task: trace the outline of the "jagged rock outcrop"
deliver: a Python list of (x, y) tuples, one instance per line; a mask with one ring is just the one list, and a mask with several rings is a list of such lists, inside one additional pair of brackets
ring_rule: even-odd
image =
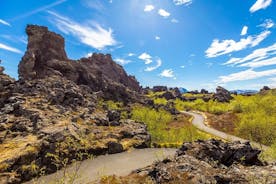
[[(101, 107), (106, 106), (105, 101), (101, 101), (102, 105), (99, 105), (99, 97), (127, 102), (136, 102), (144, 99), (139, 99), (140, 86), (134, 77), (128, 76), (122, 67), (113, 62), (110, 55), (94, 54), (90, 57), (75, 61), (68, 59), (64, 50), (64, 40), (61, 36), (50, 31), (45, 27), (28, 25), (26, 30), (28, 37), (28, 48), (19, 65), (19, 80), (17, 81), (4, 74), (4, 68), (0, 66), (0, 183), (21, 183), (37, 176), (42, 168), (44, 173), (51, 173), (63, 166), (56, 167), (53, 157), (57, 156), (60, 161), (66, 160), (68, 164), (73, 160), (78, 158), (78, 154), (88, 154), (96, 155), (121, 152), (133, 148), (150, 147), (151, 137), (147, 131), (147, 126), (141, 122), (132, 121), (126, 117), (122, 119), (119, 111), (114, 111)], [(38, 170), (33, 172), (33, 166)], [(81, 158), (88, 158), (87, 155)]]
[(43, 79), (52, 76), (58, 76), (63, 77), (74, 82), (78, 85), (87, 85), (93, 91), (102, 91), (105, 98), (109, 99), (125, 101), (130, 101), (135, 99), (137, 94), (141, 89), (137, 81), (134, 76), (128, 76), (122, 67), (113, 61), (110, 54), (105, 55), (103, 54), (94, 54), (90, 57), (81, 59), (76, 61), (68, 59), (64, 47), (64, 40), (62, 36), (49, 31), (47, 27), (32, 25), (27, 25), (26, 32), (28, 36), (28, 43), (27, 50), (20, 63), (18, 71), (20, 80)]
[(231, 98), (232, 99), (234, 98), (232, 97), (230, 92), (224, 88), (220, 86), (219, 85), (216, 89), (216, 93), (214, 94), (213, 99), (219, 102), (230, 102)]
[[(250, 183), (261, 183), (274, 184), (276, 181), (275, 175), (276, 175), (276, 164), (265, 165), (256, 158), (260, 151), (251, 147), (248, 143), (242, 143), (238, 142), (226, 143), (216, 140), (208, 140), (206, 141), (199, 141), (184, 143), (180, 149), (179, 149), (174, 157), (155, 162), (155, 163), (147, 167), (139, 169), (135, 171), (126, 178), (133, 179), (133, 183), (138, 184), (141, 179), (147, 178), (154, 183), (162, 184), (165, 183), (189, 183), (193, 184), (204, 183), (216, 183), (220, 184), (233, 183), (245, 184)], [(123, 180), (124, 176), (120, 179)]]

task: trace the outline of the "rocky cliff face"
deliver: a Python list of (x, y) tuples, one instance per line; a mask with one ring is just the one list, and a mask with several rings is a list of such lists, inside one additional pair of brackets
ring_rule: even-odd
[(120, 109), (127, 113), (127, 117), (121, 118), (120, 112), (111, 111), (104, 102), (99, 103), (99, 97), (127, 102), (136, 101), (140, 88), (138, 83), (134, 77), (128, 76), (122, 67), (113, 62), (110, 55), (94, 54), (90, 57), (75, 61), (68, 59), (64, 50), (64, 40), (61, 36), (49, 31), (46, 27), (34, 26), (28, 26), (26, 30), (28, 37), (28, 48), (19, 65), (19, 81), (15, 80), (3, 73), (4, 68), (0, 66), (0, 183), (21, 183), (40, 174), (40, 169), (47, 173), (51, 173), (63, 166), (60, 162), (58, 167), (53, 158), (57, 156), (62, 161), (67, 160), (68, 164), (74, 159), (78, 159), (78, 154), (89, 154), (96, 155), (108, 153), (116, 153), (124, 151), (132, 147), (139, 148), (148, 147), (150, 143), (150, 137), (145, 124), (125, 118), (130, 117), (129, 109)]
[(128, 76), (122, 67), (114, 62), (109, 54), (106, 55), (102, 54), (94, 54), (90, 57), (86, 58), (82, 58), (79, 60), (69, 60), (64, 49), (64, 41), (63, 37), (53, 32), (50, 32), (47, 27), (32, 25), (27, 25), (26, 32), (28, 36), (28, 43), (27, 50), (20, 63), (18, 71), (20, 79), (25, 80), (40, 79), (52, 76), (58, 76), (63, 77), (74, 82), (78, 85), (87, 85), (93, 91), (102, 91), (105, 98), (109, 99), (126, 101), (135, 99), (135, 94), (141, 90), (138, 81), (132, 76)]

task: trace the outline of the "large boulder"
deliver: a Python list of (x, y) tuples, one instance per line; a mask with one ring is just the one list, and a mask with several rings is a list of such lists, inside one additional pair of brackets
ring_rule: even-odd
[(230, 92), (224, 88), (220, 86), (219, 85), (216, 89), (216, 93), (214, 95), (214, 100), (218, 101), (219, 102), (230, 102), (231, 98), (232, 99), (234, 98), (232, 97)]
[(211, 162), (214, 161), (218, 163), (218, 164), (222, 164), (226, 166), (230, 166), (231, 165), (235, 162), (236, 163), (240, 163), (244, 165), (263, 165), (261, 161), (258, 159), (258, 155), (262, 152), (259, 150), (251, 147), (251, 146), (248, 142), (244, 143), (238, 142), (225, 143), (219, 140), (211, 139), (212, 140), (203, 141), (199, 140), (192, 143), (188, 142), (183, 144), (182, 147), (178, 150), (177, 154), (178, 156), (185, 155), (190, 155), (200, 160), (203, 160), (207, 162)]

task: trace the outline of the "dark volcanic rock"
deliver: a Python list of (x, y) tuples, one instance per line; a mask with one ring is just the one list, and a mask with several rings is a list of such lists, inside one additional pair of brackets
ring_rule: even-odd
[(260, 90), (261, 92), (266, 91), (271, 89), (267, 86), (262, 86), (264, 87)]
[(109, 154), (113, 154), (123, 152), (123, 148), (122, 144), (114, 142), (109, 142), (108, 145), (108, 152)]
[(204, 89), (201, 89), (200, 93), (203, 94), (208, 94), (208, 91)]
[(240, 163), (246, 165), (262, 165), (262, 162), (258, 159), (258, 155), (259, 155), (261, 151), (257, 149), (252, 148), (249, 142), (245, 143), (238, 142), (226, 143), (223, 142), (218, 140), (212, 139), (207, 141), (203, 141), (199, 140), (192, 143), (184, 143), (177, 153), (178, 156), (183, 155), (185, 154), (190, 155), (200, 160), (203, 160), (207, 162), (213, 161), (217, 161), (218, 164), (222, 164), (228, 166), (232, 165), (235, 162)]
[(232, 97), (230, 92), (222, 87), (220, 86), (219, 85), (216, 89), (216, 93), (214, 95), (214, 100), (217, 100), (219, 102), (230, 102), (231, 98), (232, 99), (234, 98)]
[[(136, 177), (137, 175), (147, 177), (153, 180), (153, 183), (157, 183), (159, 184), (166, 183), (170, 184), (175, 183), (188, 183), (192, 184), (205, 183), (213, 183), (224, 184), (237, 183), (241, 184), (254, 183), (261, 183), (274, 184), (276, 180), (275, 176), (276, 172), (275, 164), (264, 165), (255, 157), (259, 154), (259, 150), (253, 149), (249, 144), (236, 142), (230, 143), (226, 143), (216, 140), (211, 140), (207, 141), (199, 141), (186, 143), (179, 149), (174, 157), (166, 158), (162, 161), (158, 161), (147, 167), (136, 170), (130, 175), (127, 177)], [(132, 183), (140, 183), (138, 181)]]
[(93, 54), (90, 58), (85, 58), (75, 61), (68, 59), (64, 47), (64, 41), (63, 37), (53, 32), (48, 31), (47, 27), (28, 25), (26, 29), (26, 32), (28, 36), (28, 43), (27, 50), (19, 65), (19, 78), (25, 80), (46, 78), (52, 76), (60, 76), (72, 81), (79, 85), (87, 85), (93, 91), (103, 91), (104, 97), (115, 100), (130, 101), (135, 99), (135, 92), (140, 92), (141, 89), (137, 81), (134, 76), (128, 76), (122, 67), (114, 62), (109, 54), (106, 55), (102, 54)]
[(159, 92), (166, 91), (169, 89), (165, 86), (153, 86), (153, 92)]
[(167, 100), (175, 99), (176, 97), (171, 91), (167, 91), (162, 94), (158, 96), (161, 98), (165, 98)]
[(112, 111), (108, 111), (107, 118), (108, 116), (109, 121), (119, 121), (120, 119), (120, 118), (121, 115), (119, 111), (111, 110)]

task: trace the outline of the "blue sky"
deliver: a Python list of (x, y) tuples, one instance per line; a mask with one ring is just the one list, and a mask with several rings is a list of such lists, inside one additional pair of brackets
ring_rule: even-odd
[(29, 0), (0, 0), (0, 58), (7, 74), (17, 78), (17, 66), (26, 49), (27, 39), (25, 32), (26, 24), (36, 24), (46, 26), (51, 30), (64, 36), (66, 40), (66, 50), (69, 57), (75, 59), (87, 56), (93, 52), (110, 53), (115, 61), (123, 66), (129, 74), (135, 75), (139, 82), (144, 86), (163, 85), (183, 87), (191, 90), (205, 88), (213, 91), (218, 84), (230, 89), (258, 89), (265, 85), (276, 87), (276, 2), (271, 0), (157, 0)]

